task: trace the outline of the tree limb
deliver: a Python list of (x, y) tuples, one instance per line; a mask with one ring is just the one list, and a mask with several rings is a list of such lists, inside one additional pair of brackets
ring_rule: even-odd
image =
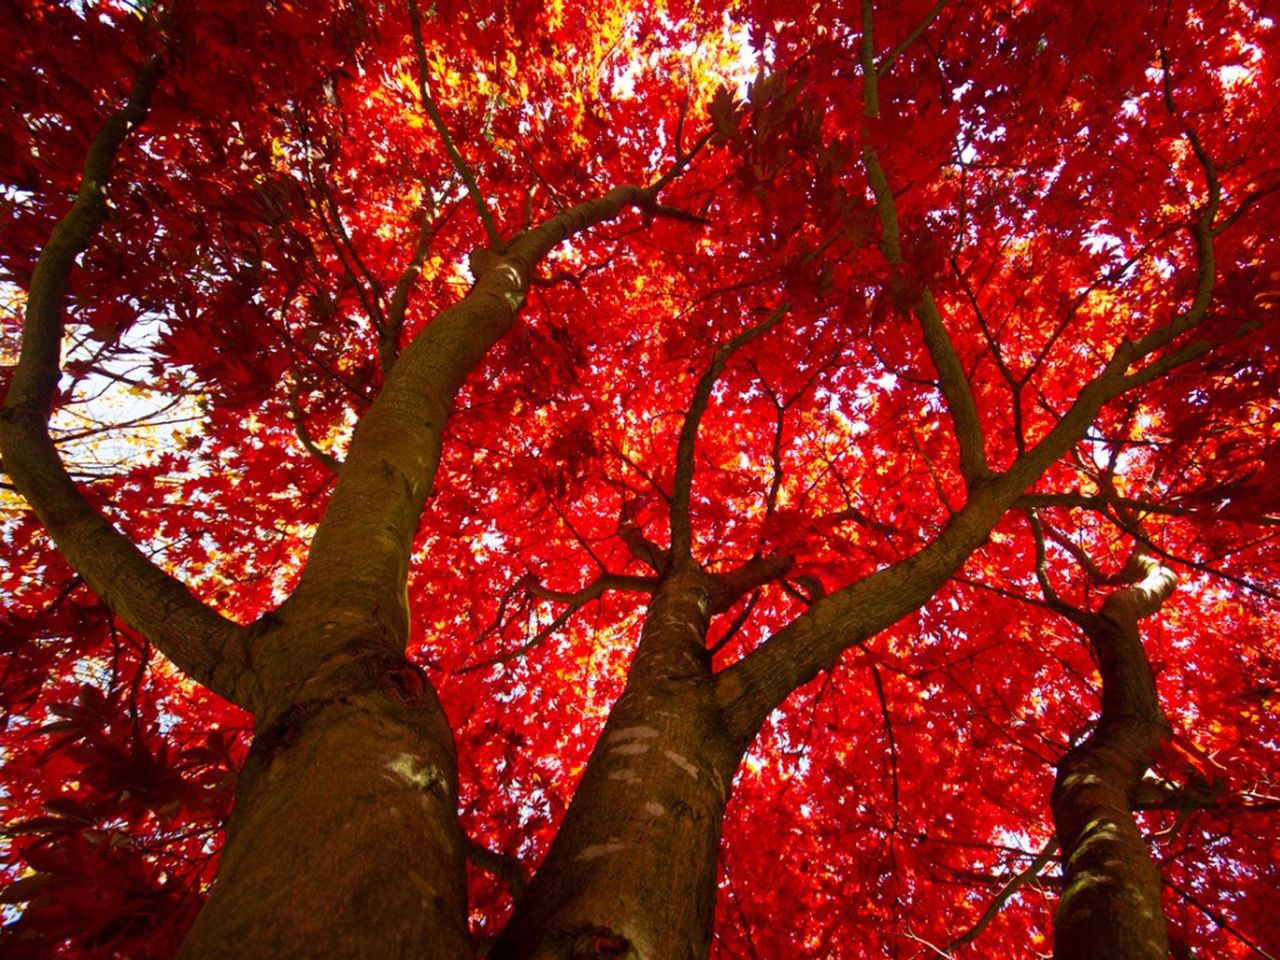
[(226, 698), (247, 706), (234, 688), (243, 660), (243, 629), (200, 602), (181, 583), (155, 565), (88, 502), (70, 478), (48, 433), (48, 421), (61, 372), (60, 357), (68, 280), (75, 261), (96, 236), (106, 215), (106, 188), (117, 155), (127, 135), (143, 123), (163, 68), (161, 57), (153, 56), (140, 70), (125, 105), (105, 122), (88, 149), (74, 205), (54, 227), (33, 271), (22, 330), (21, 354), (0, 418), (0, 446), (7, 472), (70, 564), (117, 615), (172, 660), (183, 672)]
[(783, 302), (762, 321), (749, 327), (729, 340), (717, 350), (711, 364), (698, 381), (683, 423), (677, 446), (675, 475), (670, 503), (671, 549), (672, 563), (679, 564), (691, 560), (692, 536), (690, 513), (691, 488), (694, 470), (694, 451), (699, 424), (707, 408), (713, 388), (730, 357), (737, 351), (779, 324), (790, 308), (789, 302)]
[(331, 631), (306, 629), (308, 624), (330, 624), (339, 619), (356, 621), (400, 652), (407, 645), (409, 624), (405, 591), (413, 539), (440, 461), (445, 426), (455, 397), (467, 376), (513, 324), (524, 302), (537, 264), (560, 243), (591, 227), (612, 220), (626, 210), (647, 205), (676, 170), (687, 167), (687, 156), (648, 187), (625, 185), (561, 211), (509, 241), (501, 251), (473, 251), (474, 285), (463, 299), (442, 311), (404, 348), (377, 396), (356, 426), (338, 482), (314, 536), (298, 586), (278, 614), (307, 639), (294, 646), (290, 674), (305, 678), (328, 656)]
[(463, 667), (454, 672), (458, 674), (470, 673), (519, 658), (537, 647), (568, 622), (571, 617), (585, 605), (600, 598), (608, 590), (626, 590), (652, 593), (658, 582), (652, 578), (603, 574), (574, 594), (550, 591), (534, 586), (529, 587), (532, 592), (547, 599), (567, 603), (566, 608), (549, 624), (540, 630), (531, 638), (512, 650)]
[(939, 0), (917, 26), (888, 54), (883, 57), (875, 68), (876, 74), (882, 76), (890, 70), (896, 61), (924, 32), (934, 21), (946, 5), (947, 0)]
[(710, 574), (709, 607), (712, 614), (725, 612), (743, 596), (768, 583), (785, 577), (794, 565), (794, 557), (787, 555), (774, 555), (765, 557), (755, 557), (728, 571)]
[(669, 566), (670, 558), (669, 553), (647, 538), (635, 520), (624, 513), (618, 528), (618, 535), (631, 554), (660, 576)]
[[(1019, 498), (1018, 505), (1029, 508), (1046, 507), (1064, 507), (1084, 509), (1106, 513), (1115, 505), (1135, 512), (1184, 517), (1202, 516), (1206, 511), (1153, 501), (1119, 496), (1108, 493), (1090, 495), (1077, 492), (1060, 493), (1028, 493)], [(1280, 525), (1280, 518), (1263, 516), (1239, 522), (1266, 526)]]
[[(959, 450), (961, 471), (967, 483), (971, 484), (990, 473), (979, 415), (969, 382), (928, 285), (921, 282), (919, 294), (915, 299), (914, 310), (921, 327), (926, 347), (938, 373), (939, 385), (954, 423)], [(881, 251), (894, 274), (902, 277), (907, 267), (902, 251), (896, 202), (886, 173), (872, 144), (867, 139), (862, 150), (863, 166), (874, 197), (881, 228)], [(879, 117), (878, 74), (874, 59), (874, 43), (872, 31), (873, 7), (871, 0), (863, 0), (860, 58), (864, 84), (864, 115), (869, 118)]]
[(289, 418), (293, 423), (296, 434), (305, 450), (330, 471), (336, 474), (340, 471), (342, 464), (340, 459), (319, 447), (311, 436), (305, 424), (305, 416), (299, 404), (299, 391), (297, 385), (293, 384), (289, 388), (287, 401)]
[(408, 10), (419, 74), (420, 95), (424, 108), (438, 132), (445, 149), (454, 167), (460, 175), (477, 210), (492, 249), (497, 250), (501, 245), (501, 239), (489, 208), (470, 167), (459, 151), (430, 92), (429, 72), (422, 35), (421, 22), (417, 0), (408, 0)]
[[(323, 229), (334, 248), (345, 271), (380, 338), (384, 335), (387, 325), (383, 309), (383, 292), (380, 284), (372, 274), (354, 246), (342, 218), (341, 212), (327, 181), (320, 186), (325, 204), (332, 219), (332, 224), (322, 209), (320, 213)], [(369, 293), (365, 292), (365, 283), (368, 283)]]
[(1026, 868), (1012, 877), (992, 900), (982, 915), (969, 930), (950, 942), (944, 949), (947, 955), (974, 941), (999, 913), (1007, 902), (1019, 889), (1038, 877), (1041, 871), (1056, 858), (1058, 847), (1057, 839), (1051, 839)]
[(378, 347), (379, 361), (385, 377), (399, 356), (399, 340), (404, 324), (410, 292), (421, 271), (435, 238), (459, 207), (460, 203), (452, 203), (439, 217), (424, 215), (410, 260), (398, 279), (386, 310), (384, 329), (380, 331)]
[(520, 860), (513, 855), (496, 852), (464, 834), (467, 859), (480, 869), (497, 877), (505, 883), (511, 895), (513, 902), (518, 902), (523, 895), (528, 884), (528, 874)]
[[(861, 643), (926, 602), (983, 543), (1002, 516), (1056, 462), (1084, 436), (1103, 406), (1135, 385), (1127, 374), (1132, 365), (1203, 322), (1213, 295), (1213, 241), (1206, 210), (1192, 229), (1197, 238), (1197, 292), (1191, 306), (1137, 341), (1121, 340), (1101, 370), (1083, 386), (1066, 412), (1041, 439), (1017, 457), (1006, 471), (971, 484), (968, 502), (952, 516), (941, 534), (914, 554), (814, 602), (808, 610), (717, 676), (717, 695), (733, 733), (749, 741), (770, 711), (795, 689), (829, 667), (844, 650)], [(864, 43), (864, 63), (871, 47)]]

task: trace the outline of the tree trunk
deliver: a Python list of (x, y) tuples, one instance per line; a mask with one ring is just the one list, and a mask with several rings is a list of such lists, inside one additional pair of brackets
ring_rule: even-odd
[(1095, 651), (1103, 683), (1102, 713), (1094, 733), (1061, 759), (1050, 803), (1064, 859), (1064, 886), (1055, 921), (1054, 960), (1167, 960), (1168, 941), (1161, 899), (1161, 879), (1131, 812), (1134, 797), (1154, 751), (1169, 729), (1160, 709), (1150, 665), (1143, 650), (1138, 627), (1139, 618), (1155, 611), (1174, 588), (1173, 574), (1143, 557), (1147, 577), (1141, 584), (1115, 592), (1097, 614), (1076, 614)]
[(241, 779), (216, 884), (178, 956), (186, 960), (355, 958), (455, 960), (472, 956), (466, 916), (465, 850), (456, 820), (457, 775), (453, 736), (434, 693), (417, 666), (358, 641), (330, 656), (282, 709), (271, 710), (263, 717)]
[(710, 660), (705, 647), (709, 610), (707, 577), (694, 571), (667, 576), (653, 598), (624, 693), (613, 709), (549, 853), (490, 956), (494, 960), (582, 960), (611, 957), (639, 960), (682, 960), (706, 956), (711, 935), (716, 889), (716, 863), (724, 811), (739, 752), (724, 730), (714, 698)]

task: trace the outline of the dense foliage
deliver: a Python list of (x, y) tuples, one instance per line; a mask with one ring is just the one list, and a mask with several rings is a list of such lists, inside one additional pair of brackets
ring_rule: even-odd
[[(521, 881), (544, 857), (628, 671), (649, 598), (684, 536), (698, 565), (713, 574), (776, 561), (716, 613), (706, 640), (719, 676), (781, 638), (797, 617), (938, 542), (977, 495), (1043, 452), (1045, 459), (904, 617), (845, 637), (820, 669), (800, 665), (739, 766), (724, 820), (712, 957), (1047, 956), (1061, 882), (1048, 802), (1058, 760), (1089, 732), (1099, 710), (1099, 676), (1082, 633), (1061, 608), (1097, 609), (1136, 550), (1177, 572), (1177, 590), (1141, 630), (1170, 729), (1134, 803), (1162, 883), (1172, 951), (1182, 957), (1265, 957), (1280, 951), (1278, 636), (1280, 435), (1280, 27), (1250, 0), (1129, 5), (1112, 2), (791, 3), (457, 2), (185, 0), (163, 3), (21, 1), (0, 5), (0, 362), (12, 380), (37, 259), (75, 198), (91, 143), (151, 70), (150, 110), (115, 152), (103, 220), (70, 273), (50, 431), (82, 495), (201, 601), (238, 625), (267, 623), (296, 586), (358, 423), (408, 346), (533, 226), (623, 185), (661, 185), (578, 232), (538, 261), (513, 326), (477, 361), (454, 399), (425, 511), (407, 557), (408, 654), (437, 691), (457, 741), (460, 827), (485, 849), (468, 869), (470, 924), (480, 945), (500, 934)], [(171, 957), (207, 895), (254, 719), (166, 660), (146, 625), (101, 598), (7, 479), (0, 485), (4, 952), (15, 957)], [(1060, 450), (1045, 448), (1120, 350), (1138, 351)]]

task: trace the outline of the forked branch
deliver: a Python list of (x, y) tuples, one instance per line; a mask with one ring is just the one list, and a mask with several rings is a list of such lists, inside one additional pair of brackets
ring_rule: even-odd
[[(1121, 339), (1100, 371), (1084, 385), (1061, 418), (1040, 440), (1020, 454), (1007, 470), (994, 476), (987, 469), (968, 383), (938, 317), (925, 306), (918, 312), (962, 444), (962, 469), (970, 483), (968, 501), (950, 519), (942, 533), (916, 553), (815, 601), (808, 610), (717, 676), (717, 696), (733, 734), (748, 743), (769, 712), (797, 688), (831, 666), (844, 650), (861, 643), (926, 602), (959, 568), (966, 558), (983, 544), (1001, 518), (1047, 470), (1083, 438), (1105, 404), (1137, 386), (1164, 375), (1211, 349), (1207, 341), (1189, 341), (1187, 336), (1204, 322), (1213, 298), (1215, 282), (1214, 238), (1217, 191), (1212, 162), (1205, 157), (1209, 196), (1189, 228), (1195, 244), (1195, 291), (1190, 304), (1159, 326), (1135, 340)], [(897, 238), (896, 208), (874, 151), (868, 148), (863, 159), (876, 196), (882, 224), (882, 247), (892, 262)], [(864, 1), (863, 63), (865, 108), (874, 115), (878, 97), (870, 32), (871, 4)], [(1170, 345), (1174, 347), (1143, 367), (1137, 366)]]
[(440, 460), (444, 429), (455, 396), (468, 374), (517, 319), (537, 265), (560, 243), (631, 208), (646, 208), (675, 171), (687, 168), (687, 155), (649, 187), (625, 185), (559, 212), (511, 240), (500, 251), (473, 252), (474, 285), (463, 299), (442, 311), (407, 344), (384, 381), (381, 392), (356, 426), (340, 478), (314, 536), (300, 583), (280, 615), (311, 606), (305, 616), (328, 616), (320, 612), (339, 603), (351, 609), (374, 610), (379, 626), (395, 644), (407, 643), (408, 619), (404, 590), (413, 538)]
[[(990, 474), (980, 419), (967, 375), (960, 361), (929, 286), (920, 282), (913, 307), (923, 334), (925, 345), (938, 374), (938, 382), (954, 423), (962, 473), (969, 485)], [(907, 264), (902, 251), (897, 206), (889, 180), (874, 146), (867, 140), (862, 151), (864, 171), (872, 191), (881, 228), (881, 250), (890, 268), (899, 279), (907, 283)], [(863, 0), (860, 57), (864, 86), (864, 114), (869, 118), (879, 117), (878, 72), (875, 62), (873, 30), (873, 6), (871, 0)]]

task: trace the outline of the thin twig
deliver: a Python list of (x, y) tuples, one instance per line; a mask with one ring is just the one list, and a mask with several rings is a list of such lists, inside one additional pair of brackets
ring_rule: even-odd
[(938, 0), (934, 7), (929, 11), (921, 22), (888, 54), (881, 59), (875, 70), (878, 75), (882, 76), (889, 71), (898, 58), (918, 39), (937, 17), (946, 4), (947, 0)]
[(717, 350), (709, 367), (698, 381), (685, 418), (677, 445), (676, 466), (670, 505), (671, 555), (673, 562), (678, 563), (690, 557), (692, 544), (692, 530), (689, 510), (694, 466), (694, 450), (699, 424), (708, 406), (713, 388), (729, 359), (733, 354), (778, 325), (791, 307), (789, 302), (783, 302), (762, 321), (753, 325), (732, 338)]
[(1043, 869), (1056, 857), (1058, 846), (1056, 839), (1050, 839), (1043, 849), (1025, 869), (1013, 876), (993, 899), (977, 922), (966, 932), (949, 943), (944, 951), (948, 954), (974, 941), (999, 913), (1007, 902), (1020, 888), (1036, 878)]

